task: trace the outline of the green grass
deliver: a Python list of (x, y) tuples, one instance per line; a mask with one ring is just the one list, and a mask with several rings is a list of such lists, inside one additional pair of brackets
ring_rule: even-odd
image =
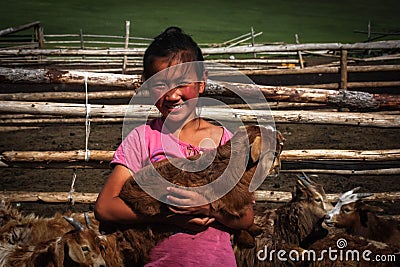
[[(353, 33), (354, 30), (366, 30), (369, 20), (374, 31), (400, 31), (400, 0), (336, 0), (332, 1), (322, 0), (250, 0), (244, 1), (226, 0), (220, 1), (194, 0), (190, 1), (168, 0), (159, 0), (155, 1), (147, 0), (124, 0), (120, 1), (90, 0), (85, 1), (77, 0), (62, 1), (48, 0), (17, 0), (9, 1), (1, 0), (0, 5), (0, 29), (18, 25), (38, 20), (42, 22), (45, 34), (56, 33), (79, 33), (80, 29), (89, 34), (110, 34), (123, 35), (125, 30), (125, 20), (131, 20), (131, 36), (153, 37), (170, 25), (180, 26), (198, 42), (222, 42), (250, 31), (252, 25), (257, 32), (261, 30), (264, 34), (257, 38), (256, 42), (294, 42), (294, 35), (298, 32), (301, 42), (358, 42), (366, 40), (366, 35)], [(400, 36), (393, 36), (385, 39), (400, 39)]]

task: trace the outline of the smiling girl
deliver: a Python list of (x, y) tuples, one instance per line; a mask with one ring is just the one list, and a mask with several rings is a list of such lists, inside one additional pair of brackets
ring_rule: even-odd
[(252, 203), (249, 203), (248, 213), (241, 218), (233, 220), (221, 214), (211, 212), (210, 204), (196, 205), (196, 203), (207, 203), (204, 197), (198, 193), (177, 188), (167, 188), (171, 194), (167, 197), (170, 204), (170, 209), (176, 216), (155, 215), (150, 217), (137, 214), (124, 203), (118, 196), (124, 183), (136, 172), (145, 166), (157, 161), (172, 157), (186, 157), (198, 154), (204, 150), (213, 149), (220, 145), (224, 144), (233, 136), (226, 128), (214, 125), (196, 115), (196, 108), (199, 96), (204, 92), (207, 76), (202, 63), (204, 60), (200, 49), (190, 36), (177, 27), (170, 27), (158, 36), (154, 40), (146, 50), (143, 61), (144, 70), (143, 77), (150, 87), (149, 91), (156, 106), (162, 116), (132, 130), (117, 149), (111, 163), (113, 170), (98, 197), (95, 207), (96, 218), (102, 222), (122, 224), (153, 223), (163, 223), (174, 224), (182, 230), (157, 244), (150, 253), (151, 260), (146, 266), (237, 266), (230, 241), (230, 234), (219, 227), (214, 228), (215, 222), (229, 228), (236, 229), (243, 229), (249, 227), (253, 221), (253, 214)]

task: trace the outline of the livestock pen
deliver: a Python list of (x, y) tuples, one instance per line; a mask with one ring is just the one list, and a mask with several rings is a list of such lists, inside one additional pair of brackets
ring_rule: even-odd
[[(257, 209), (264, 209), (289, 200), (298, 174), (304, 172), (309, 175), (317, 175), (316, 180), (324, 186), (330, 200), (336, 201), (340, 193), (361, 185), (361, 191), (375, 193), (368, 200), (384, 208), (384, 215), (400, 216), (400, 148), (397, 141), (400, 135), (400, 96), (398, 91), (400, 72), (398, 55), (400, 41), (390, 41), (355, 44), (286, 44), (204, 48), (204, 53), (211, 56), (207, 60), (236, 67), (252, 79), (267, 100), (277, 128), (286, 139), (282, 157), (282, 172), (277, 178), (267, 178), (256, 192)], [(121, 141), (122, 126), (127, 105), (141, 84), (139, 73), (141, 69), (129, 69), (129, 57), (141, 57), (137, 49), (123, 49), (119, 50), (65, 49), (0, 49), (0, 106), (1, 196), (9, 199), (23, 210), (51, 216), (55, 211), (76, 210), (89, 211), (110, 172), (108, 164), (114, 151)], [(247, 105), (224, 88), (228, 85), (222, 82), (216, 85), (212, 83), (207, 87), (206, 96), (221, 100), (231, 106), (230, 110), (214, 107), (203, 107), (202, 115), (229, 121), (239, 117), (246, 125), (256, 122)], [(127, 74), (123, 74), (122, 64), (117, 72), (102, 72), (100, 68), (76, 68), (71, 65), (47, 60), (54, 57), (78, 57), (85, 60), (94, 55), (99, 62), (104, 56), (128, 57)], [(283, 62), (273, 66), (267, 64), (267, 60), (277, 57), (275, 53), (285, 53), (284, 58), (292, 57), (297, 60), (292, 67)], [(148, 106), (138, 106), (135, 112), (138, 117), (157, 116)], [(12, 65), (9, 56), (31, 58), (24, 64)], [(246, 85), (238, 87), (244, 92), (248, 89)], [(232, 54), (237, 59), (228, 59)], [(299, 62), (299, 51), (303, 57)]]

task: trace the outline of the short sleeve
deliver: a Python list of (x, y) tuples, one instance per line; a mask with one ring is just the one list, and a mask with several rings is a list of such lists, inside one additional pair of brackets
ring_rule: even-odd
[(112, 160), (110, 164), (111, 168), (117, 164), (123, 165), (129, 169), (134, 173), (141, 169), (143, 165), (142, 144), (143, 143), (136, 129), (133, 129), (129, 134), (122, 142), (119, 146), (115, 152)]

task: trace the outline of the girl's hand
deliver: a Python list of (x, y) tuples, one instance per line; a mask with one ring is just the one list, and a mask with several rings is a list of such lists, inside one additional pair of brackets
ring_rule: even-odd
[(210, 204), (206, 198), (202, 195), (196, 192), (179, 188), (171, 187), (166, 188), (171, 194), (167, 196), (167, 201), (168, 199), (170, 205), (169, 208), (171, 211), (177, 214), (199, 214), (204, 215), (211, 218), (211, 214)]
[(198, 232), (206, 230), (210, 224), (214, 222), (215, 220), (214, 218), (206, 217), (195, 217), (192, 215), (181, 215), (183, 214), (177, 215), (173, 214), (173, 215), (168, 216), (167, 221), (168, 223), (173, 224), (183, 229), (189, 230), (191, 231)]

